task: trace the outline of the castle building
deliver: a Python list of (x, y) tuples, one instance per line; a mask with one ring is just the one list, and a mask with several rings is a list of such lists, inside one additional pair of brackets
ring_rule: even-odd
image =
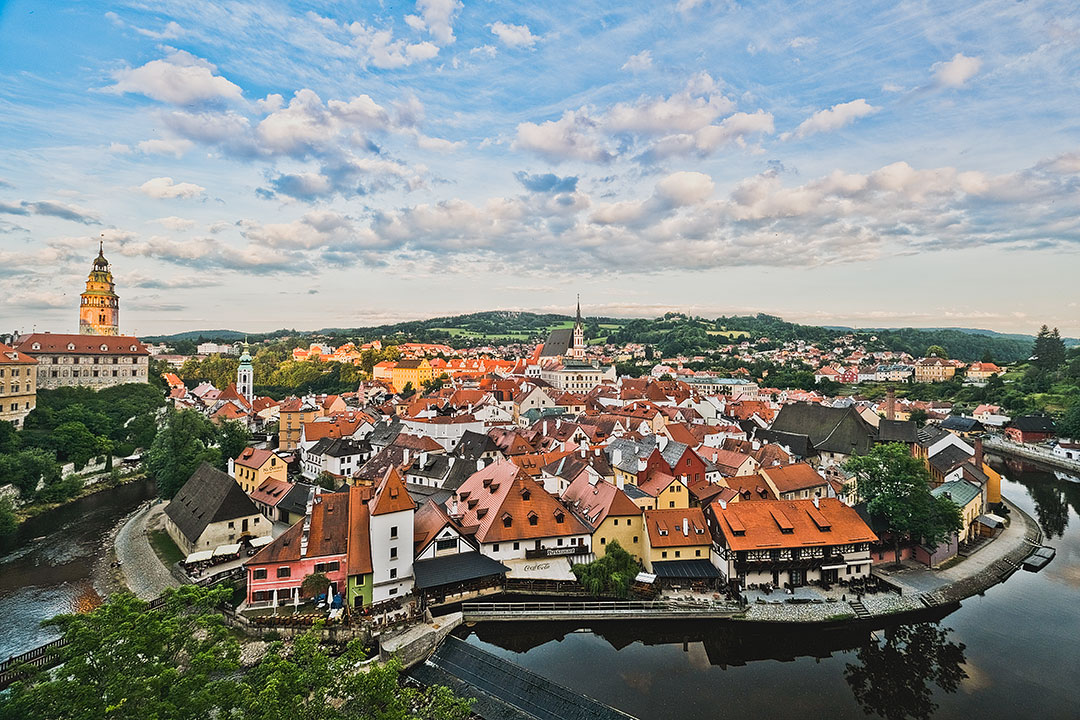
[(95, 259), (87, 280), (85, 291), (81, 294), (79, 324), (79, 334), (84, 335), (113, 336), (119, 335), (118, 323), (119, 311), (119, 298), (115, 291), (111, 267), (103, 253), (103, 244), (99, 242), (99, 254)]
[(111, 268), (99, 244), (99, 254), (95, 259), (86, 284), (86, 290), (81, 296), (79, 334), (55, 334), (47, 332), (18, 337), (12, 344), (16, 351), (36, 360), (36, 389), (50, 389), (67, 386), (91, 387), (95, 389), (128, 383), (147, 383), (149, 379), (149, 351), (136, 337), (120, 335), (118, 329), (119, 297), (115, 294)]
[(36, 405), (36, 382), (37, 378), (36, 361), (31, 357), (7, 345), (0, 343), (0, 421), (12, 422), (16, 428), (21, 428), (24, 419)]

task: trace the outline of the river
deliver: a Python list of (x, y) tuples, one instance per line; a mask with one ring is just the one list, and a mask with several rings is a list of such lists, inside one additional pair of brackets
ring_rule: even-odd
[(155, 496), (155, 487), (151, 481), (139, 481), (89, 495), (29, 519), (0, 553), (0, 622), (5, 630), (0, 635), (0, 659), (24, 652), (57, 637), (55, 630), (40, 627), (41, 621), (57, 615), (92, 608), (101, 600), (93, 585), (92, 573), (102, 553), (105, 538), (118, 521), (145, 500)]
[(1070, 482), (1042, 470), (999, 467), (1005, 473), (1004, 494), (1043, 525), (1046, 543), (1057, 548), (1057, 558), (1038, 575), (1021, 571), (943, 618), (930, 618), (873, 632), (850, 626), (828, 630), (781, 627), (773, 629), (727, 623), (636, 624), (608, 623), (581, 626), (493, 623), (468, 630), (467, 641), (642, 719), (765, 718), (862, 718), (868, 715), (889, 718), (989, 718), (1008, 717), (1073, 718), (1080, 716), (1080, 686), (1076, 675), (1080, 654), (1080, 481)]

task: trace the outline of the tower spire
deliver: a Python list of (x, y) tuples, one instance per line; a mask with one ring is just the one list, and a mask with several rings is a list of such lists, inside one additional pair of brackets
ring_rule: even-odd
[(580, 300), (580, 292), (577, 295), (577, 302), (576, 321), (581, 324), (582, 317), (581, 319)]

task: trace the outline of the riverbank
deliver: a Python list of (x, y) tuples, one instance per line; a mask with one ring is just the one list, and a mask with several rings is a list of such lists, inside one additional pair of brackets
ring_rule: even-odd
[(984, 440), (985, 451), (1005, 457), (1013, 457), (1038, 463), (1069, 472), (1080, 474), (1080, 460), (1074, 460), (1062, 457), (1041, 447), (1014, 443), (994, 436), (987, 436)]
[(95, 482), (88, 482), (83, 478), (84, 483), (82, 488), (71, 497), (61, 502), (45, 503), (34, 503), (16, 508), (14, 512), (18, 526), (20, 526), (27, 521), (42, 514), (65, 506), (95, 494), (113, 489), (136, 482), (146, 480), (147, 476), (145, 470), (139, 470), (119, 475), (117, 481), (113, 483), (107, 476), (101, 476)]

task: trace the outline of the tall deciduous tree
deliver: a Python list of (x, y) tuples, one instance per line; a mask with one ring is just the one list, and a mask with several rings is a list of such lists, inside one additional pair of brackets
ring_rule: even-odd
[(624, 598), (628, 595), (630, 585), (640, 569), (640, 563), (627, 551), (621, 547), (617, 540), (612, 540), (606, 547), (605, 555), (591, 563), (574, 565), (572, 570), (586, 591), (594, 595), (613, 595)]
[(183, 410), (170, 413), (165, 425), (156, 436), (147, 455), (147, 471), (156, 482), (159, 495), (170, 500), (189, 478), (202, 461), (206, 461), (215, 466), (220, 466), (222, 456), (220, 449), (214, 446), (217, 441), (217, 433), (212, 423), (200, 414), (192, 410)]
[(217, 429), (217, 442), (221, 456), (219, 464), (219, 469), (225, 469), (228, 459), (238, 457), (251, 439), (251, 433), (246, 427), (237, 421), (227, 420), (219, 425)]
[(895, 443), (875, 446), (867, 455), (851, 457), (845, 464), (845, 469), (855, 476), (850, 488), (865, 503), (869, 513), (884, 520), (893, 538), (896, 562), (900, 562), (901, 539), (908, 537), (935, 546), (962, 528), (961, 512), (947, 497), (934, 497), (930, 491), (930, 476), (922, 460), (912, 456), (905, 445)]

